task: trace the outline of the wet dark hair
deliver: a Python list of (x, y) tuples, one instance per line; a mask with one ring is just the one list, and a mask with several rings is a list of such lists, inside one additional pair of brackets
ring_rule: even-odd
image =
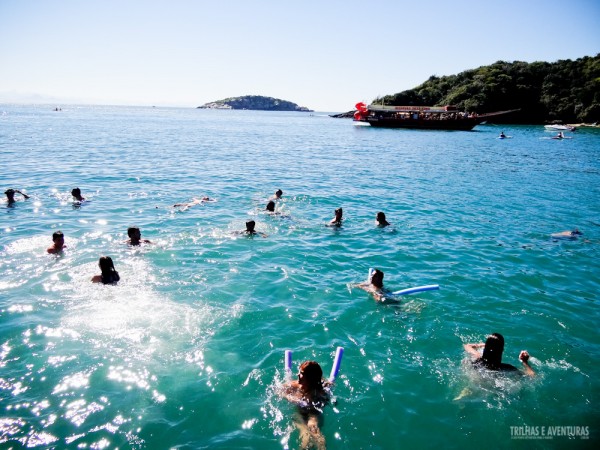
[(59, 229), (52, 234), (52, 240), (55, 241), (59, 238), (63, 238), (64, 240), (64, 236), (63, 234)]
[(14, 195), (15, 191), (14, 189), (10, 189), (10, 188), (6, 190), (5, 193), (7, 196)]
[(79, 197), (81, 196), (81, 192), (80, 188), (76, 187), (78, 188), (73, 188), (71, 192), (72, 196)]
[(274, 193), (278, 196), (281, 196), (283, 193), (281, 189), (279, 189)]
[(137, 227), (129, 227), (127, 231), (128, 237), (130, 237), (131, 238), (133, 233), (136, 231), (140, 232), (139, 231), (141, 230)]
[(275, 210), (275, 202), (273, 201), (269, 201), (267, 204), (266, 209), (267, 211), (274, 212)]
[(101, 270), (101, 276), (103, 284), (108, 284), (115, 283), (121, 279), (118, 273), (115, 269), (111, 257), (107, 256), (102, 256), (99, 260), (99, 266)]
[(371, 284), (375, 285), (376, 287), (381, 288), (383, 287), (383, 280), (384, 274), (381, 270), (375, 269), (372, 274), (371, 277)]
[(255, 225), (255, 221), (253, 220), (251, 220), (246, 222), (246, 231), (254, 231)]
[(312, 388), (322, 388), (322, 381), (323, 373), (322, 369), (319, 364), (315, 361), (306, 361), (301, 364), (298, 378), (301, 383), (306, 385)]
[(486, 340), (482, 356), (475, 361), (474, 363), (485, 367), (492, 370), (499, 370), (501, 366), (501, 363), (505, 340), (502, 335), (498, 333), (492, 333)]
[(381, 212), (378, 212), (376, 216), (376, 219), (379, 221), (385, 221), (386, 219), (385, 213)]

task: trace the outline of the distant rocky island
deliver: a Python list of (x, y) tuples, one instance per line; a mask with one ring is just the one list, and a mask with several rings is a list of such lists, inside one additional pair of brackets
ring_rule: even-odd
[(203, 109), (223, 109), (246, 110), (277, 111), (292, 111), (311, 112), (314, 110), (299, 106), (295, 103), (288, 101), (275, 98), (262, 96), (248, 95), (249, 96), (234, 97), (207, 103), (196, 108)]

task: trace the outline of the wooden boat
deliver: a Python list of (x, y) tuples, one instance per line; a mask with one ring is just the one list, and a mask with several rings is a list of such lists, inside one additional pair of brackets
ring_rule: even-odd
[(477, 125), (499, 116), (518, 111), (518, 109), (484, 114), (471, 114), (459, 111), (456, 107), (450, 106), (439, 107), (421, 106), (398, 106), (366, 105), (362, 102), (356, 104), (356, 110), (353, 120), (367, 123), (374, 127), (403, 128), (438, 130), (459, 130), (466, 131), (471, 130)]

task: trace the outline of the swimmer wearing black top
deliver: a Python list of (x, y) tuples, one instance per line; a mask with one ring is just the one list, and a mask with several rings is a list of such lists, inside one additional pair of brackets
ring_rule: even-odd
[[(498, 333), (494, 333), (487, 338), (486, 343), (470, 344), (465, 344), (464, 348), (468, 353), (477, 358), (473, 361), (473, 365), (495, 371), (515, 371), (519, 369), (509, 364), (502, 363), (502, 356), (504, 348), (504, 339), (502, 335)], [(535, 373), (528, 363), (530, 357), (527, 351), (520, 351), (519, 358), (523, 365), (525, 374), (533, 377)], [(483, 353), (479, 354), (479, 348), (483, 348)]]
[(326, 449), (326, 444), (325, 439), (320, 429), (320, 423), (322, 419), (323, 408), (330, 402), (330, 393), (325, 389), (332, 384), (323, 379), (323, 372), (319, 364), (314, 361), (306, 361), (301, 364), (298, 379), (289, 382), (284, 385), (282, 391), (282, 396), (298, 407), (298, 414), (295, 420), (295, 425), (300, 430), (301, 448), (308, 448), (312, 445), (319, 449)]

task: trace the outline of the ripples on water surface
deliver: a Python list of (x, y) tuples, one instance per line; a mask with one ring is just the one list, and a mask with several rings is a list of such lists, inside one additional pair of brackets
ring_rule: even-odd
[[(600, 211), (600, 132), (581, 129), (570, 140), (552, 141), (542, 127), (504, 127), (512, 139), (496, 140), (501, 128), (481, 125), (473, 132), (434, 132), (372, 129), (322, 115), (113, 107), (65, 107), (58, 113), (47, 107), (3, 106), (0, 118), (1, 185), (25, 190), (32, 198), (0, 211), (0, 446), (55, 448), (296, 448), (299, 442), (291, 423), (292, 407), (277, 397), (274, 387), (281, 381), (284, 349), (294, 350), (294, 363), (316, 358), (328, 374), (337, 345), (346, 349), (335, 392), (337, 403), (326, 410), (323, 430), (330, 448), (381, 448), (482, 447), (492, 441), (499, 447), (591, 446), (598, 438), (598, 318)], [(505, 361), (518, 366), (518, 352), (526, 348), (532, 355), (536, 379), (482, 376), (464, 367), (462, 343), (482, 341), (493, 331), (506, 336)], [(370, 266), (384, 270), (386, 286), (394, 290), (424, 284), (440, 284), (442, 290), (409, 296), (399, 305), (379, 305), (351, 284), (364, 280)], [(514, 440), (510, 426), (589, 426), (591, 439)], [(89, 282), (103, 253), (111, 256), (122, 278), (118, 286), (98, 286)], [(123, 244), (129, 225), (138, 225), (154, 244), (133, 250)], [(291, 217), (269, 217), (262, 212), (267, 200), (278, 187), (285, 191), (278, 210)], [(65, 232), (67, 249), (60, 257), (44, 254), (56, 229)], [(170, 206), (204, 194), (219, 200), (178, 213)], [(551, 241), (549, 234), (578, 226), (585, 234), (579, 241)], [(251, 218), (268, 238), (234, 236)], [(324, 227), (340, 205), (346, 218), (342, 230)], [(91, 201), (79, 207), (72, 205), (70, 190), (77, 185)], [(375, 212), (385, 211), (392, 228), (374, 228)]]

